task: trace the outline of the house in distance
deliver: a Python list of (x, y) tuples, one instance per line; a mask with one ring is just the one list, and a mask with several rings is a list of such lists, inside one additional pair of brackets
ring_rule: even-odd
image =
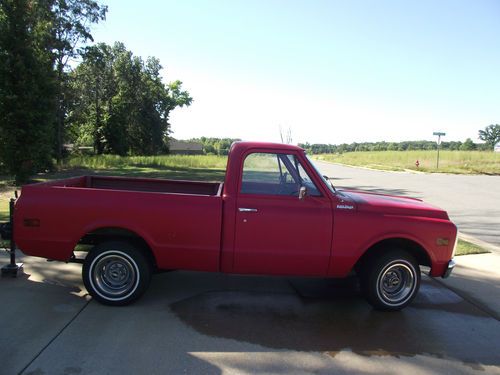
[(169, 149), (171, 154), (199, 155), (203, 153), (203, 146), (201, 143), (197, 142), (177, 140), (172, 138), (169, 143)]

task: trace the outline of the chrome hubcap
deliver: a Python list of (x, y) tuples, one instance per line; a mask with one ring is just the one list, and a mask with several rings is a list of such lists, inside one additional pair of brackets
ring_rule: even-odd
[(394, 305), (401, 304), (411, 297), (416, 285), (416, 278), (414, 269), (405, 263), (398, 262), (390, 265), (380, 274), (378, 285), (378, 290), (381, 297), (388, 303)]
[(137, 278), (135, 268), (130, 261), (126, 258), (116, 254), (109, 255), (105, 255), (96, 262), (93, 268), (92, 274), (92, 278), (96, 286), (101, 292), (110, 297), (116, 297), (125, 295), (132, 290), (135, 286)]

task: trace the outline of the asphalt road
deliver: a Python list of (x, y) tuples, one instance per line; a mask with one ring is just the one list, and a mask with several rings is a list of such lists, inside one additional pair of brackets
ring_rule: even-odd
[(389, 172), (350, 167), (315, 161), (315, 163), (322, 173), (330, 177), (337, 188), (353, 188), (389, 194), (402, 195), (420, 198), (430, 203), (445, 209), (454, 223), (458, 226), (460, 232), (467, 234), (494, 245), (500, 245), (500, 176), (435, 174), (404, 172)]
[[(233, 276), (190, 272), (173, 272), (156, 275), (146, 295), (134, 305), (120, 308), (103, 306), (88, 298), (80, 280), (80, 266), (74, 264), (48, 263), (42, 259), (25, 257), (25, 276), (16, 279), (0, 278), (0, 359), (0, 374), (121, 374), (302, 374), (306, 373), (325, 374), (339, 373), (394, 374), (409, 373), (500, 374), (499, 322), (438, 283), (424, 276), (420, 293), (412, 305), (401, 312), (387, 313), (374, 311), (360, 296), (355, 279), (336, 281), (332, 280)], [(2, 265), (8, 261), (4, 253), (0, 259)]]

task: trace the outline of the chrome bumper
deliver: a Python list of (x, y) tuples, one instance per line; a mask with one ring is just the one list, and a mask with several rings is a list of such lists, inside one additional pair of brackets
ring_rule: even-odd
[(448, 263), (448, 264), (447, 268), (442, 276), (442, 278), (446, 278), (449, 277), (452, 271), (456, 264), (457, 263), (453, 260), (455, 259), (451, 259)]

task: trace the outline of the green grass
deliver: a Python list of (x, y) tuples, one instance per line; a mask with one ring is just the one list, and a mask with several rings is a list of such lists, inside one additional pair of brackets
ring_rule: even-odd
[(9, 220), (9, 201), (10, 199), (13, 195), (13, 191), (12, 187), (8, 187), (10, 188), (1, 188), (0, 191), (0, 222), (4, 222)]
[[(500, 175), (500, 153), (480, 151), (441, 151), (439, 169), (436, 168), (436, 162), (437, 152), (428, 150), (430, 151), (402, 151), (350, 152), (339, 154), (324, 154), (315, 156), (315, 159), (349, 165), (367, 167), (377, 169), (400, 171), (409, 170), (428, 172), (440, 172), (462, 174), (479, 174)], [(418, 159), (420, 165), (417, 169), (415, 163)]]
[(158, 168), (162, 169), (175, 168), (175, 169), (184, 168), (225, 169), (227, 161), (227, 157), (223, 156), (207, 155), (172, 155), (150, 156), (126, 156), (124, 157), (116, 155), (101, 155), (97, 156), (79, 156), (73, 157), (66, 162), (66, 167), (71, 168), (87, 168), (95, 170), (110, 169), (120, 169), (132, 167), (152, 168), (154, 169)]
[[(208, 155), (174, 155), (152, 156), (123, 157), (112, 155), (103, 155), (99, 156), (90, 156), (74, 157), (69, 159), (57, 172), (34, 175), (32, 182), (39, 182), (65, 178), (82, 175), (107, 175), (172, 179), (183, 180), (224, 181), (227, 157)], [(15, 186), (13, 186), (12, 179), (5, 176), (0, 176), (0, 221), (8, 221), (8, 201), (14, 194)]]
[(456, 256), (467, 255), (489, 253), (489, 251), (477, 245), (467, 241), (460, 239), (459, 238), (457, 245), (456, 251), (455, 254)]

